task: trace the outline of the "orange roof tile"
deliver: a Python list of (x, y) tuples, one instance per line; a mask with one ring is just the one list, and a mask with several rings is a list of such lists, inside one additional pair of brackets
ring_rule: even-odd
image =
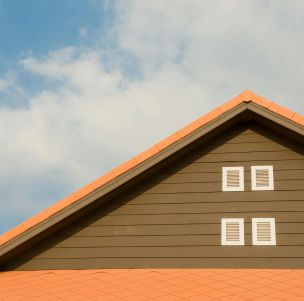
[(24, 232), (28, 229), (36, 225), (85, 196), (109, 182), (125, 172), (130, 170), (134, 167), (158, 153), (167, 147), (170, 146), (187, 135), (193, 132), (200, 127), (210, 122), (224, 113), (234, 108), (239, 104), (252, 102), (295, 122), (303, 126), (304, 126), (304, 117), (298, 114), (280, 106), (267, 99), (257, 95), (249, 90), (244, 90), (241, 94), (205, 115), (196, 120), (190, 124), (141, 153), (135, 157), (119, 166), (75, 192), (51, 206), (45, 210), (0, 236), (0, 246), (11, 240)]
[(259, 301), (268, 300), (287, 300), (291, 301), (304, 300), (304, 270), (291, 270), (245, 269), (241, 270), (235, 269), (117, 269), (101, 269), (97, 270), (53, 270), (0, 272), (0, 301), (37, 300), (92, 300), (129, 300), (133, 301), (156, 300), (208, 300), (213, 301), (226, 300), (255, 300)]

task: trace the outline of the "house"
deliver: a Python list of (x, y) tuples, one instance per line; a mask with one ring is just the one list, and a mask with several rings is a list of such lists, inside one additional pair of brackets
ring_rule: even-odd
[(304, 117), (247, 90), (241, 94), (88, 185), (11, 230), (0, 237), (0, 300), (261, 300), (304, 300)]

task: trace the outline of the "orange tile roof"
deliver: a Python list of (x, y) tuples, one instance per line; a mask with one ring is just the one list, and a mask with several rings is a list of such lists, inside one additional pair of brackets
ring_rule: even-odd
[(156, 300), (164, 301), (168, 300), (231, 301), (251, 300), (260, 301), (279, 301), (283, 300), (294, 301), (304, 301), (304, 270), (255, 269), (134, 269), (102, 269), (98, 270), (53, 270), (0, 272), (0, 301), (7, 301), (41, 301), (64, 300), (75, 301), (79, 300), (96, 301), (124, 300), (133, 301)]
[(252, 102), (270, 110), (294, 122), (304, 126), (304, 117), (294, 112), (282, 107), (267, 99), (257, 95), (248, 89), (241, 93), (241, 94), (227, 102), (178, 131), (135, 157), (119, 166), (65, 198), (52, 205), (46, 209), (7, 232), (0, 236), (0, 246), (11, 240), (24, 232), (28, 229), (36, 225), (85, 196), (109, 182), (129, 170), (138, 165), (189, 134), (230, 110), (242, 103), (247, 103)]

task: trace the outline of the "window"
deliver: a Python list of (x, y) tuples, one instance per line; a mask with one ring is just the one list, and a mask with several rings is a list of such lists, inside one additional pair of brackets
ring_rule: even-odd
[(244, 191), (244, 167), (223, 167), (222, 170), (222, 190), (225, 191)]
[(253, 166), (252, 165), (251, 170), (252, 190), (274, 190), (274, 189), (273, 166)]
[(224, 245), (244, 245), (244, 219), (242, 218), (223, 218), (221, 221), (221, 244)]
[(276, 245), (276, 238), (275, 223), (275, 219), (273, 218), (253, 218), (252, 221), (252, 241), (253, 245)]

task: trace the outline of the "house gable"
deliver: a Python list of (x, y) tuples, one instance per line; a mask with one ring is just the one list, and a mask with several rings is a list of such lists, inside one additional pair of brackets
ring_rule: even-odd
[(4, 262), (40, 242), (61, 229), (66, 227), (76, 220), (100, 207), (102, 203), (111, 202), (122, 193), (133, 187), (137, 182), (141, 183), (151, 175), (175, 162), (201, 145), (212, 147), (212, 141), (226, 131), (233, 128), (238, 124), (246, 122), (256, 122), (276, 131), (303, 145), (303, 118), (297, 114), (287, 110), (283, 110), (275, 104), (245, 90), (244, 93), (198, 120), (125, 164), (115, 169), (110, 173), (58, 203), (33, 219), (26, 222), (1, 237), (3, 244), (0, 248), (0, 262)]
[[(303, 221), (304, 209), (303, 191), (304, 177), (304, 162), (302, 146), (258, 123), (242, 121), (227, 128), (213, 137), (206, 143), (198, 142), (186, 151), (150, 172), (147, 176), (116, 195), (106, 204), (100, 204), (92, 211), (63, 229), (58, 231), (7, 263), (5, 269), (35, 270), (40, 269), (79, 269), (102, 268), (262, 268), (304, 268), (304, 225)], [(277, 246), (253, 246), (251, 224), (252, 218), (275, 218), (277, 230)], [(245, 222), (245, 246), (221, 246), (221, 218), (243, 218)], [(274, 169), (275, 191), (251, 191), (251, 166), (272, 165)], [(226, 192), (222, 190), (222, 166), (244, 166), (245, 191)]]

